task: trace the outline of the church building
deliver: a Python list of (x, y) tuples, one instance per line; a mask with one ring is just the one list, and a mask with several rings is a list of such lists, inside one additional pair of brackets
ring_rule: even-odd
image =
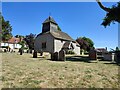
[(58, 25), (55, 21), (50, 15), (43, 23), (42, 30), (43, 31), (39, 34), (37, 36), (35, 40), (34, 49), (38, 52), (46, 52), (53, 53), (58, 52), (62, 49), (64, 49), (66, 51), (73, 51), (76, 55), (80, 55), (80, 45), (66, 33), (59, 30), (59, 26)]

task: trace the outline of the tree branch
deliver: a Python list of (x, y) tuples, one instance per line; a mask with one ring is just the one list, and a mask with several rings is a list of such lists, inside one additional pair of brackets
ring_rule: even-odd
[(103, 3), (100, 2), (100, 0), (96, 0), (98, 4), (104, 11), (109, 12), (112, 10), (109, 8), (107, 8), (101, 4)]

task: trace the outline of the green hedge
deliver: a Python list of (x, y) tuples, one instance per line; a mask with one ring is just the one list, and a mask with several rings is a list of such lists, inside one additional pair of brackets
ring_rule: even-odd
[(8, 48), (8, 46), (1, 46), (1, 48)]
[(73, 51), (67, 51), (66, 54), (75, 54), (75, 52)]

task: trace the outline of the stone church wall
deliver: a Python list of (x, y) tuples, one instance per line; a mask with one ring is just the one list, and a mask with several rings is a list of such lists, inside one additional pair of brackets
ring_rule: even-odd
[[(35, 41), (35, 50), (37, 50), (39, 52), (42, 50), (42, 51), (47, 52), (53, 52), (54, 50), (54, 45), (53, 47), (54, 43), (54, 38), (49, 34), (44, 34), (46, 35), (41, 35), (36, 38)], [(46, 49), (42, 49), (42, 44), (44, 42), (46, 42)]]

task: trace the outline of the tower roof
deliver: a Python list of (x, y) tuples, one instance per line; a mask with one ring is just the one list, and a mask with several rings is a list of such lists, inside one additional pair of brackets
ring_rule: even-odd
[(57, 25), (57, 24), (54, 19), (50, 16), (43, 22), (43, 24), (46, 23), (51, 22)]

